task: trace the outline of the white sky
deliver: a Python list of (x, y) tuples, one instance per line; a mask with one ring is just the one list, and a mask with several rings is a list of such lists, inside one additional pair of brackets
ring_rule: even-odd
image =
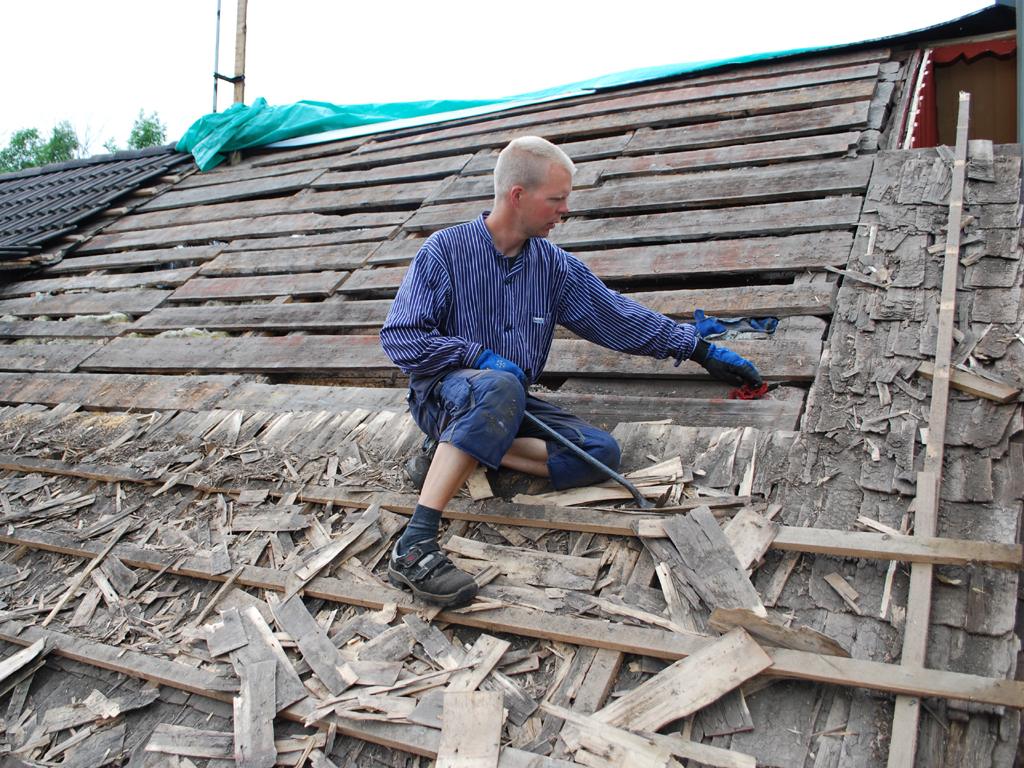
[[(245, 102), (263, 95), (272, 105), (311, 99), (342, 104), (449, 98), (483, 98), (513, 95), (634, 68), (860, 41), (908, 31), (951, 20), (992, 4), (985, 0), (861, 0), (855, 4), (818, 0), (739, 0), (695, 3), (690, 0), (585, 1), (485, 3), (462, 0), (349, 2), (321, 0), (249, 0)], [(169, 130), (169, 140), (177, 140), (194, 120), (211, 111), (216, 0), (179, 0), (175, 4), (135, 0), (34, 0), (6, 4), (0, 67), (0, 147), (19, 128), (35, 126), (47, 133), (57, 121), (70, 120), (98, 154), (109, 137), (123, 147), (138, 110), (157, 111)], [(220, 72), (233, 76), (236, 0), (222, 0)], [(231, 104), (232, 85), (220, 83), (220, 110)]]

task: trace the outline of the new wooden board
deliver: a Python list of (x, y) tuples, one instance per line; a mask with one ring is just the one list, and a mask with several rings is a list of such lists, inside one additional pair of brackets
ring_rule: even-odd
[(58, 372), (65, 373), (73, 371), (86, 359), (102, 347), (98, 344), (89, 344), (47, 345), (0, 345), (0, 371), (15, 372)]
[(203, 278), (238, 276), (309, 273), (358, 269), (376, 246), (371, 243), (361, 243), (268, 250), (251, 250), (232, 252), (225, 252), (203, 267), (200, 273)]
[(289, 296), (295, 298), (322, 298), (330, 296), (348, 275), (348, 272), (326, 271), (320, 272), (259, 277), (215, 278), (192, 280), (176, 290), (169, 298), (169, 302), (224, 300), (236, 300), (271, 299), (280, 296)]
[[(393, 370), (394, 366), (384, 353), (376, 336), (341, 336), (320, 335), (265, 338), (190, 338), (114, 339), (83, 364), (81, 370), (150, 373), (194, 371), (207, 373), (276, 371), (285, 372), (380, 372)], [(675, 367), (668, 361), (637, 357), (609, 351), (584, 341), (572, 340), (554, 340), (545, 372), (552, 375), (628, 375), (679, 378), (706, 378), (704, 370), (692, 362)], [(820, 353), (820, 342), (803, 340), (735, 341), (729, 344), (730, 349), (755, 363), (762, 377), (768, 380), (813, 380)]]
[(0, 301), (0, 313), (14, 315), (25, 318), (43, 315), (53, 317), (69, 317), (77, 315), (103, 315), (113, 313), (123, 313), (131, 315), (147, 313), (161, 304), (172, 292), (159, 290), (142, 290), (140, 291), (119, 291), (107, 293), (92, 293), (11, 299)]
[(736, 628), (710, 643), (696, 653), (676, 663), (594, 714), (593, 719), (618, 727), (633, 730), (656, 731), (669, 722), (685, 717), (711, 703), (752, 677), (772, 666), (772, 660), (742, 628)]

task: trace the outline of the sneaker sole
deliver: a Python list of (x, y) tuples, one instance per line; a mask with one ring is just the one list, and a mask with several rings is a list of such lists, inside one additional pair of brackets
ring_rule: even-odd
[(430, 603), (442, 607), (455, 607), (468, 602), (476, 596), (478, 589), (475, 583), (466, 587), (453, 595), (436, 595), (421, 590), (412, 585), (405, 577), (389, 568), (388, 574), (389, 582), (394, 586), (409, 592)]

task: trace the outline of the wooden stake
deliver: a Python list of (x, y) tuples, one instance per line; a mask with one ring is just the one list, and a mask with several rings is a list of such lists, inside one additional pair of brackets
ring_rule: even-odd
[[(932, 383), (928, 440), (923, 472), (919, 473), (914, 536), (934, 537), (936, 532), (948, 405), (954, 321), (970, 110), (970, 94), (960, 92), (956, 145), (945, 253), (936, 354)], [(916, 563), (912, 567), (901, 666), (912, 669), (924, 667), (930, 618), (933, 565)], [(920, 698), (905, 696), (897, 696), (887, 768), (914, 768), (920, 709)]]
[[(234, 78), (244, 77), (245, 71), (246, 30), (247, 0), (238, 0), (236, 26), (235, 67)], [(234, 103), (244, 103), (244, 79), (234, 83)]]

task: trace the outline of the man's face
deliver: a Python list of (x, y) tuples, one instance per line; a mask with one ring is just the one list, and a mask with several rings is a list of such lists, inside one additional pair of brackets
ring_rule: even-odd
[(523, 190), (519, 197), (520, 230), (528, 237), (547, 237), (553, 229), (569, 211), (567, 200), (572, 188), (572, 176), (568, 171), (559, 165), (551, 163), (548, 168), (547, 178), (544, 184), (533, 192)]

